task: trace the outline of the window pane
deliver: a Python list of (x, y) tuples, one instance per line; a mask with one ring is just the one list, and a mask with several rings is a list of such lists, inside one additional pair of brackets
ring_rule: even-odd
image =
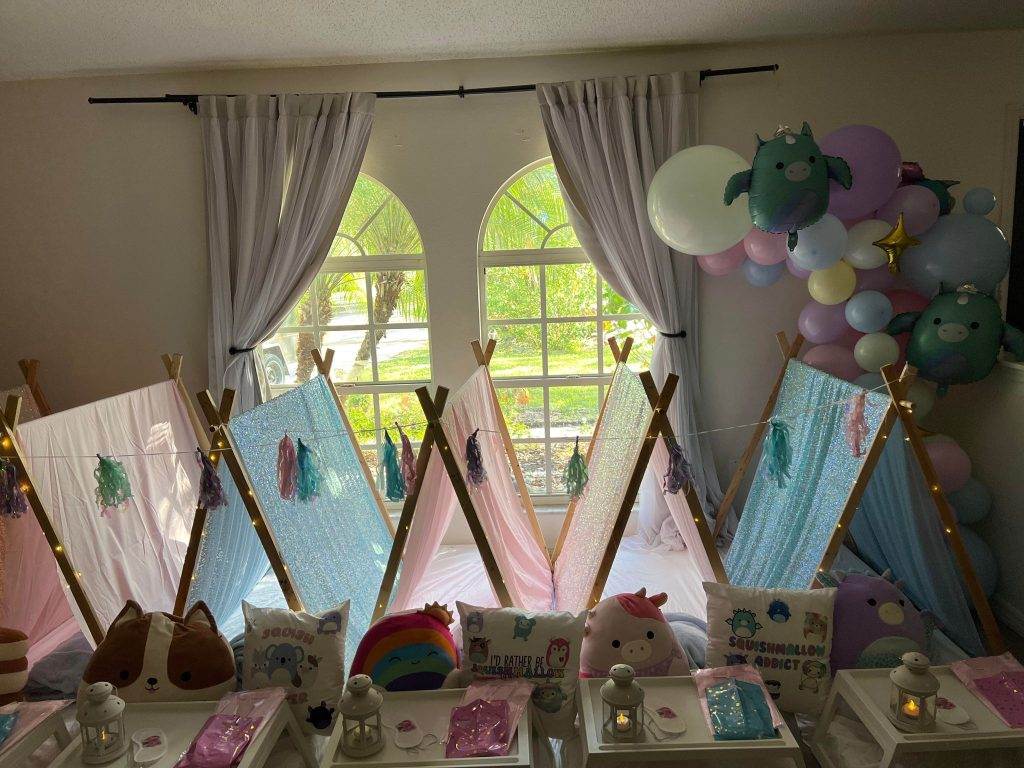
[(268, 385), (273, 386), (298, 383), (296, 379), (296, 349), (297, 339), (300, 334), (292, 333), (277, 333), (261, 345), (261, 354)]
[[(401, 451), (400, 436), (394, 425), (396, 421), (401, 424), (405, 432), (414, 445), (422, 441), (425, 428), (424, 422), (425, 418), (414, 391), (398, 393), (382, 393), (378, 395), (381, 415), (381, 427), (388, 429), (400, 452)], [(383, 432), (379, 437), (383, 443)]]
[(346, 394), (344, 387), (338, 387), (338, 393), (342, 399), (343, 406), (351, 424), (357, 443), (368, 445), (375, 442), (375, 430), (372, 394)]
[(299, 298), (282, 322), (281, 326), (308, 326), (312, 324), (312, 288), (305, 291)]
[[(552, 487), (551, 492), (555, 494), (565, 494), (566, 490), (564, 482), (564, 475), (565, 469), (573, 453), (575, 446), (575, 441), (570, 442), (552, 442), (551, 446), (552, 462)], [(586, 457), (588, 443), (581, 439), (579, 445), (579, 449), (582, 455)]]
[[(657, 334), (651, 325), (643, 318), (636, 318), (603, 322), (605, 338), (615, 337), (621, 347), (626, 337), (633, 337), (634, 341), (628, 360), (631, 367), (635, 370), (645, 370), (649, 369), (653, 353), (653, 349)], [(609, 373), (614, 369), (615, 363), (607, 343), (603, 352), (605, 372)]]
[(509, 197), (503, 194), (493, 208), (485, 229), (483, 251), (538, 249), (542, 247), (547, 231), (521, 208)]
[(603, 304), (603, 312), (606, 314), (640, 314), (640, 310), (631, 303), (624, 299), (611, 288), (608, 283), (602, 280), (601, 284)]
[(332, 348), (335, 352), (331, 373), (332, 379), (337, 382), (366, 382), (372, 380), (372, 368), (370, 354), (371, 335), (367, 330), (351, 330), (349, 331), (328, 331), (323, 334), (323, 349)]
[(574, 438), (578, 436), (585, 438), (592, 436), (599, 407), (598, 388), (589, 386), (563, 386), (549, 388), (550, 430), (550, 437)]
[[(320, 326), (331, 325), (364, 325), (368, 323), (365, 272), (330, 272), (320, 274), (317, 278), (317, 322)], [(311, 319), (313, 315), (312, 307), (306, 312)]]
[(566, 224), (557, 229), (551, 233), (544, 245), (544, 249), (580, 248), (581, 246), (573, 228)]
[(380, 482), (379, 478), (381, 473), (380, 468), (380, 460), (377, 445), (368, 443), (361, 446), (366, 462), (370, 471), (370, 475), (378, 482), (378, 486), (380, 486)]
[(584, 323), (569, 322), (571, 323), (551, 323), (547, 325), (548, 370), (550, 375), (593, 374), (598, 372), (597, 328), (596, 322)]
[(371, 177), (359, 173), (353, 188), (351, 196), (345, 210), (340, 226), (339, 231), (351, 237), (356, 237), (371, 218), (392, 195), (386, 187)]
[(538, 376), (543, 375), (541, 341), (541, 326), (537, 324), (523, 324), (521, 325), (494, 326), (490, 329), (492, 337), (496, 339), (497, 343), (490, 365), (492, 376)]
[(538, 266), (507, 266), (505, 267), (487, 267), (485, 277), (487, 319), (528, 319), (540, 317), (540, 274)]
[(498, 400), (512, 438), (535, 437), (544, 437), (544, 401), (542, 388), (509, 388), (503, 387), (497, 389)]
[(427, 308), (425, 274), (423, 270), (376, 272), (372, 274), (372, 283), (374, 322), (379, 325), (394, 323), (427, 322)]
[(561, 264), (545, 266), (546, 303), (547, 316), (552, 317), (581, 316), (596, 316), (596, 304), (597, 276), (594, 267), (588, 263), (579, 264)]
[(424, 328), (407, 328), (387, 329), (384, 335), (377, 343), (378, 381), (430, 381), (431, 375), (428, 330)]
[(383, 207), (374, 216), (370, 222), (357, 238), (360, 244), (367, 255), (390, 255), (417, 254), (423, 252), (419, 233), (408, 210), (396, 197), (392, 196)]
[(546, 478), (546, 462), (544, 445), (540, 443), (516, 443), (515, 448), (530, 494), (542, 494), (547, 493)]
[(553, 163), (547, 163), (532, 170), (522, 176), (509, 186), (508, 194), (513, 197), (527, 210), (539, 219), (549, 231), (568, 222), (564, 202)]

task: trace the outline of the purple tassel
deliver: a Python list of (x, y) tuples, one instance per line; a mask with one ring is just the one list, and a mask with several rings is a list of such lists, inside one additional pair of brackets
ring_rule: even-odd
[(674, 437), (666, 436), (664, 440), (669, 451), (669, 463), (668, 468), (663, 478), (663, 492), (675, 495), (685, 486), (692, 483), (692, 475), (691, 466), (685, 456), (681, 447)]
[(411, 442), (398, 423), (394, 423), (399, 432), (401, 443), (401, 468), (408, 492), (415, 488), (416, 478), (416, 457)]
[(487, 474), (482, 462), (482, 453), (478, 438), (479, 429), (477, 429), (468, 437), (466, 445), (467, 479), (473, 486), (480, 486), (487, 478)]
[(295, 500), (298, 474), (298, 466), (296, 449), (293, 442), (286, 433), (279, 443), (277, 465), (279, 496), (285, 500)]
[(29, 507), (27, 499), (18, 481), (16, 467), (12, 462), (5, 460), (0, 460), (0, 505), (0, 518), (18, 519), (28, 511)]
[(228, 502), (220, 479), (212, 460), (201, 449), (197, 448), (197, 460), (202, 469), (200, 478), (199, 505), (205, 510), (210, 511), (227, 506)]

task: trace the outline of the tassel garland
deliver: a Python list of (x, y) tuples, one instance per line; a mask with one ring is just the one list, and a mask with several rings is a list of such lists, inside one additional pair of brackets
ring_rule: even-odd
[(316, 453), (311, 449), (299, 437), (297, 449), (297, 462), (298, 470), (296, 479), (297, 493), (299, 499), (304, 502), (315, 500), (318, 496), (323, 480), (317, 464), (318, 459)]
[(213, 462), (201, 449), (197, 448), (197, 461), (201, 467), (200, 487), (198, 503), (203, 509), (210, 511), (227, 506), (228, 502), (222, 483)]
[(668, 468), (663, 478), (663, 492), (675, 495), (684, 487), (692, 482), (692, 469), (690, 464), (687, 460), (681, 447), (676, 439), (671, 436), (664, 437), (669, 453), (669, 463)]
[(278, 444), (277, 472), (279, 495), (284, 500), (294, 500), (295, 496), (298, 470), (296, 450), (293, 441), (286, 433)]
[(132, 490), (123, 464), (112, 457), (103, 457), (97, 454), (98, 465), (94, 471), (94, 477), (97, 483), (95, 494), (101, 517), (110, 517), (112, 512), (119, 507), (126, 506), (128, 501), (132, 499)]
[(861, 391), (851, 400), (847, 402), (844, 417), (844, 426), (847, 442), (854, 457), (862, 457), (865, 453), (864, 445), (868, 435), (868, 427), (865, 416), (865, 407), (866, 391)]
[(573, 453), (564, 471), (563, 479), (567, 494), (573, 499), (579, 498), (583, 493), (589, 478), (586, 462), (579, 449), (579, 439), (577, 435)]
[(400, 501), (406, 496), (406, 483), (399, 462), (397, 448), (389, 433), (385, 428), (384, 433), (384, 443), (381, 458), (385, 479), (385, 496), (390, 501)]
[(407, 491), (415, 487), (416, 479), (416, 457), (411, 442), (400, 426), (396, 421), (395, 425), (398, 430), (400, 437), (402, 449), (401, 456), (401, 468)]
[(17, 477), (17, 470), (13, 462), (5, 460), (0, 460), (0, 505), (0, 518), (16, 519), (28, 512), (28, 503)]
[(792, 460), (792, 447), (790, 441), (790, 433), (788, 425), (782, 421), (773, 419), (770, 423), (764, 446), (766, 463), (765, 468), (769, 477), (777, 482), (779, 488), (785, 487), (785, 480), (790, 477), (789, 471)]
[(483, 465), (482, 454), (478, 438), (479, 429), (477, 429), (468, 437), (466, 445), (467, 479), (473, 486), (480, 486), (487, 478), (487, 474)]

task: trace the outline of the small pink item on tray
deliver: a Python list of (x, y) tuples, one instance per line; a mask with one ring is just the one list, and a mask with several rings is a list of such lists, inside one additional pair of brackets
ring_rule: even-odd
[(747, 664), (745, 665), (734, 665), (694, 671), (693, 676), (702, 710), (709, 728), (714, 732), (711, 715), (708, 707), (706, 694), (707, 688), (722, 682), (732, 679), (741, 680), (758, 685), (762, 690), (772, 716), (772, 724), (777, 729), (783, 725), (784, 720), (773, 699), (769, 693), (760, 674), (754, 666)]
[(959, 680), (1010, 728), (1024, 728), (1024, 668), (1009, 652), (1002, 655), (956, 661), (949, 666)]
[(446, 739), (445, 758), (463, 758), (483, 756), (502, 756), (507, 754), (511, 738), (512, 725), (509, 716), (509, 704), (507, 700), (491, 701), (478, 699), (470, 703), (457, 706), (452, 710), (449, 731)]
[(174, 768), (231, 768), (239, 763), (263, 721), (284, 704), (285, 692), (280, 687), (226, 694), (221, 700), (214, 714), (205, 723), (182, 758), (175, 764)]

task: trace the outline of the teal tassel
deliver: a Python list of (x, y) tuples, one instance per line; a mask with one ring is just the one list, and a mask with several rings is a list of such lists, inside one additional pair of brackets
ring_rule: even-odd
[(577, 435), (573, 453), (566, 466), (563, 477), (567, 494), (573, 499), (579, 498), (583, 493), (589, 478), (586, 462), (579, 449), (579, 439)]
[(769, 477), (777, 482), (779, 488), (785, 487), (785, 480), (790, 477), (789, 471), (792, 460), (792, 450), (789, 427), (785, 422), (772, 419), (769, 424), (769, 430), (765, 440), (764, 446), (766, 457), (765, 469)]
[(388, 431), (384, 430), (385, 441), (382, 450), (382, 462), (386, 483), (385, 496), (390, 501), (400, 501), (405, 497), (407, 488), (399, 462), (397, 448)]
[(128, 502), (132, 497), (132, 492), (126, 472), (122, 463), (111, 457), (102, 457), (97, 453), (98, 465), (94, 472), (94, 477), (97, 482), (95, 497), (102, 517), (110, 517), (112, 511)]
[(321, 474), (317, 466), (317, 455), (299, 438), (297, 442), (297, 459), (298, 471), (296, 485), (298, 498), (305, 502), (315, 500), (319, 494), (319, 489), (323, 481)]

